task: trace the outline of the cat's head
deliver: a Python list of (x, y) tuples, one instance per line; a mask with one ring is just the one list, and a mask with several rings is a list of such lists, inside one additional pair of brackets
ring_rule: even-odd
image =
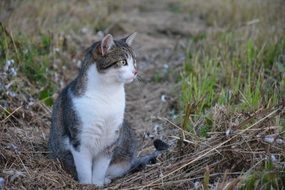
[(138, 71), (137, 70), (136, 59), (134, 51), (131, 46), (132, 42), (135, 37), (136, 33), (133, 33), (125, 38), (118, 40), (114, 40), (111, 34), (106, 35), (101, 41), (96, 43), (95, 47), (92, 51), (92, 55), (95, 62), (98, 73), (107, 80), (122, 83), (129, 83), (133, 81), (137, 75)]

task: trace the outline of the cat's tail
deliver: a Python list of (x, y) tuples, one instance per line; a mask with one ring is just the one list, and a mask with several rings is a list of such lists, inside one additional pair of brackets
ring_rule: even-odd
[(147, 166), (145, 165), (154, 164), (156, 163), (156, 159), (161, 153), (169, 148), (169, 145), (163, 141), (159, 139), (155, 139), (153, 143), (156, 150), (153, 152), (149, 154), (142, 156), (138, 157), (134, 163), (132, 165), (129, 171), (131, 173), (137, 172), (137, 171), (141, 170)]

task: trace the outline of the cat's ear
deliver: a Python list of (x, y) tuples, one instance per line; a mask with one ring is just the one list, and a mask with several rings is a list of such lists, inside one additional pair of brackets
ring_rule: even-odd
[(125, 43), (126, 42), (130, 47), (132, 43), (137, 33), (138, 32), (135, 32), (131, 34), (125, 38), (124, 39)]
[(101, 42), (100, 49), (101, 54), (104, 55), (107, 53), (108, 53), (108, 52), (114, 44), (114, 42), (113, 38), (111, 34), (107, 34), (102, 40)]

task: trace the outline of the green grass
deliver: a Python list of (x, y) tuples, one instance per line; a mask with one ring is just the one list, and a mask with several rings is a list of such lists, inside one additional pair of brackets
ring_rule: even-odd
[[(106, 19), (109, 11), (115, 11), (119, 8), (110, 4), (109, 1), (103, 2), (84, 1), (80, 2), (74, 0), (68, 1), (29, 1), (23, 1), (4, 2), (0, 2), (0, 8), (3, 15), (10, 14), (9, 9), (5, 9), (6, 6), (20, 11), (15, 11), (7, 18), (1, 21), (0, 32), (0, 66), (3, 68), (7, 60), (14, 60), (16, 64), (12, 65), (18, 70), (18, 75), (13, 78), (21, 78), (32, 84), (33, 91), (26, 92), (50, 106), (53, 104), (52, 96), (58, 89), (59, 81), (55, 81), (55, 75), (60, 72), (57, 69), (65, 64), (69, 67), (72, 60), (71, 56), (67, 56), (63, 53), (67, 52), (73, 55), (77, 53), (76, 45), (70, 44), (66, 48), (62, 38), (68, 38), (70, 34), (77, 36), (81, 33), (81, 29), (85, 27), (90, 31), (95, 33), (107, 27), (109, 23)], [(12, 88), (17, 92), (21, 93), (20, 85), (14, 84)], [(116, 6), (122, 6), (119, 2)], [(56, 48), (60, 52), (55, 52)]]
[[(190, 38), (186, 51), (186, 57), (181, 75), (181, 87), (180, 106), (182, 113), (181, 123), (185, 123), (186, 118), (191, 117), (192, 122), (188, 122), (184, 128), (191, 132), (198, 129), (198, 136), (204, 138), (208, 136), (208, 133), (216, 130), (213, 122), (211, 110), (216, 104), (225, 106), (232, 112), (250, 112), (258, 109), (262, 107), (272, 107), (281, 102), (285, 94), (285, 30), (283, 25), (284, 21), (284, 11), (280, 5), (280, 1), (256, 1), (251, 2), (239, 1), (216, 1), (216, 4), (209, 4), (194, 2), (189, 3), (196, 4), (195, 9), (191, 6), (187, 7), (190, 15), (199, 14), (208, 26), (214, 27), (213, 31), (197, 35)], [(264, 163), (263, 169), (256, 171), (250, 171), (244, 178), (244, 184), (241, 189), (279, 189), (285, 185), (284, 168), (274, 168), (272, 162), (268, 161)], [(187, 107), (187, 105), (196, 105), (194, 111), (189, 115)], [(194, 124), (201, 120), (206, 121), (194, 128)], [(285, 128), (284, 118), (281, 118), (279, 124)], [(249, 25), (249, 21), (257, 22)], [(184, 6), (183, 11), (187, 11)]]
[(270, 161), (265, 161), (263, 165), (264, 169), (262, 171), (258, 171), (254, 172), (246, 177), (245, 184), (240, 188), (241, 190), (260, 189), (280, 189), (284, 188), (285, 184), (285, 172), (284, 168), (283, 170), (274, 166), (274, 164), (269, 160)]
[[(199, 44), (200, 48), (191, 48), (191, 50), (187, 50), (188, 55), (184, 65), (184, 69), (182, 74), (181, 97), (181, 108), (188, 103), (192, 104), (200, 101), (191, 117), (194, 123), (200, 120), (204, 120), (203, 124), (199, 125), (199, 137), (207, 137), (209, 132), (217, 130), (213, 127), (212, 114), (209, 110), (217, 104), (224, 105), (229, 108), (234, 112), (250, 112), (262, 107), (273, 107), (284, 98), (285, 90), (285, 75), (284, 68), (285, 62), (279, 58), (285, 53), (285, 48), (284, 44), (285, 40), (284, 36), (281, 36), (272, 41), (265, 39), (261, 46), (256, 42), (249, 39), (243, 43), (237, 43), (238, 39), (230, 34), (230, 40), (225, 42), (220, 39), (220, 35), (229, 35), (225, 33), (216, 34), (212, 39), (207, 38)], [(285, 170), (278, 168), (270, 168), (265, 165), (263, 170), (252, 171), (245, 180), (245, 184), (240, 189), (279, 189), (284, 186), (285, 176)], [(220, 45), (218, 49), (207, 45), (210, 43), (206, 40), (211, 40), (211, 43)], [(189, 123), (186, 129), (193, 131), (192, 123)], [(279, 124), (285, 128), (284, 122)], [(183, 114), (184, 117), (188, 114)]]
[[(216, 104), (224, 105), (231, 108), (234, 111), (253, 111), (260, 107), (271, 107), (277, 104), (284, 97), (285, 91), (285, 74), (284, 70), (285, 66), (284, 56), (285, 50), (285, 32), (272, 31), (272, 26), (268, 25), (266, 29), (263, 24), (257, 27), (256, 31), (252, 31), (251, 25), (241, 28), (237, 25), (235, 29), (229, 29), (226, 24), (224, 31), (213, 32), (206, 33), (203, 38), (195, 37), (189, 39), (189, 44), (186, 53), (186, 58), (182, 74), (181, 89), (181, 109), (187, 104), (200, 101), (195, 113), (200, 116), (194, 117), (194, 121), (202, 117), (208, 117), (207, 111)], [(230, 28), (232, 28), (232, 22)]]
[[(28, 80), (41, 90), (33, 92), (31, 94), (48, 105), (51, 106), (53, 102), (51, 97), (54, 93), (56, 89), (55, 83), (52, 79), (52, 75), (51, 62), (50, 58), (52, 53), (51, 48), (51, 40), (49, 36), (45, 35), (41, 35), (41, 41), (37, 43), (28, 41), (28, 39), (20, 36), (17, 37), (17, 40), (15, 40), (9, 31), (2, 25), (0, 31), (0, 35), (3, 40), (0, 44), (0, 50), (1, 54), (0, 58), (1, 62), (1, 67), (3, 68), (7, 60), (14, 60), (15, 64), (13, 67), (20, 72), (17, 74), (21, 76), (13, 76), (15, 77), (24, 78), (24, 80)], [(13, 90), (21, 92), (24, 89), (18, 89), (21, 85), (15, 84)], [(12, 76), (11, 80), (14, 78)]]
[(223, 43), (218, 37), (214, 37), (215, 42), (210, 42), (221, 45), (219, 48), (208, 46), (208, 42), (204, 41), (200, 49), (193, 48), (192, 51), (188, 50), (188, 55), (184, 65), (182, 85), (182, 104), (199, 99), (204, 98), (198, 110), (199, 114), (208, 108), (211, 107), (217, 103), (225, 105), (233, 106), (239, 110), (253, 110), (261, 106), (270, 106), (274, 105), (283, 97), (284, 91), (284, 74), (283, 65), (280, 61), (280, 57), (285, 49), (285, 38), (281, 37), (271, 43), (265, 41), (261, 48), (251, 40), (244, 43), (235, 44), (235, 39), (233, 36), (230, 42)]

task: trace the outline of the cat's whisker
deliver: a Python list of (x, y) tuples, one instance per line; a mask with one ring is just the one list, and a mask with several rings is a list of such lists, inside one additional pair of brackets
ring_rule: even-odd
[(146, 82), (147, 84), (147, 81), (143, 79), (140, 75), (137, 75), (136, 79), (140, 82), (145, 84)]
[(138, 78), (135, 78), (134, 81), (139, 87), (140, 88), (142, 88), (143, 87), (141, 82), (140, 82)]
[(137, 77), (134, 79), (134, 83), (135, 81), (136, 83), (139, 87), (139, 88), (143, 88), (143, 84), (145, 84), (141, 79), (140, 77)]

